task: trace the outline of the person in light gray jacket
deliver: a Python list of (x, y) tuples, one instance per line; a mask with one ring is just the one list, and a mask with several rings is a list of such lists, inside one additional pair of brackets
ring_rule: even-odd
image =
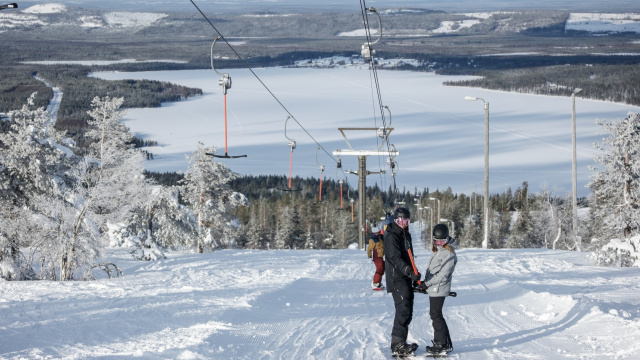
[(434, 332), (433, 346), (427, 346), (427, 352), (433, 354), (445, 354), (453, 350), (448, 327), (442, 313), (443, 306), (445, 298), (449, 295), (451, 289), (452, 275), (455, 269), (457, 262), (457, 257), (455, 252), (456, 244), (455, 239), (450, 237), (448, 227), (443, 224), (438, 224), (433, 228), (432, 256), (429, 262), (424, 281), (419, 286), (418, 290), (428, 294), (430, 302), (430, 317), (432, 321)]

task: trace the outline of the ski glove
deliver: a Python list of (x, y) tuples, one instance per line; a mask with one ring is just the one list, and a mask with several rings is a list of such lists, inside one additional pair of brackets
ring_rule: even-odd
[(419, 287), (417, 287), (420, 292), (425, 293), (427, 292), (427, 285), (423, 282), (422, 282), (417, 286)]
[(413, 269), (412, 267), (408, 266), (405, 269), (405, 275), (409, 277), (414, 281), (420, 281), (421, 277), (421, 275), (419, 272), (416, 274)]

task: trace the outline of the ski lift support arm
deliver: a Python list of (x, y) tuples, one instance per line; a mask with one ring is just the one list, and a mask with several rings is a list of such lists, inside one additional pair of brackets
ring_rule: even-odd
[[(346, 153), (344, 155), (361, 155), (372, 156), (383, 155), (396, 156), (398, 151), (382, 151), (382, 148), (388, 140), (390, 133), (395, 129), (391, 128), (385, 128), (383, 140), (377, 150), (378, 151), (364, 151), (369, 153), (363, 154), (357, 154), (349, 153), (349, 150), (340, 150)], [(364, 130), (375, 131), (379, 131), (379, 128), (338, 128), (348, 145), (350, 150), (355, 152), (345, 133), (345, 131), (355, 131)], [(334, 151), (333, 155), (339, 155)], [(397, 153), (394, 155), (390, 153)]]

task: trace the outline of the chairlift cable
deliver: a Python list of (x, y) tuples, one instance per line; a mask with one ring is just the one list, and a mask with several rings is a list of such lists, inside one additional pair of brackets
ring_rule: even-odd
[[(375, 54), (372, 50), (370, 64), (372, 73), (375, 81), (375, 85), (378, 99), (378, 103), (380, 107), (380, 111), (383, 128), (387, 127), (384, 115), (384, 106), (382, 100), (380, 85), (375, 62)], [(371, 46), (371, 39), (369, 23), (366, 14), (367, 9), (365, 0), (360, 0), (361, 9), (367, 42), (367, 46)], [(388, 137), (386, 141), (387, 149), (389, 154), (391, 153), (391, 149)], [(395, 173), (394, 172), (393, 181), (394, 185), (394, 189), (396, 189)], [(394, 160), (390, 155), (389, 158), (389, 162), (392, 164)], [(375, 118), (375, 111), (374, 113), (374, 120)]]
[(311, 134), (291, 113), (286, 107), (270, 89), (254, 71), (248, 64), (244, 59), (231, 45), (227, 40), (209, 19), (203, 12), (195, 3), (193, 0), (189, 0), (211, 26), (220, 37), (228, 46), (236, 56), (242, 63), (252, 74), (260, 83), (274, 99), (285, 111), (303, 130), (330, 158), (337, 162), (337, 161), (330, 152), (325, 149)]

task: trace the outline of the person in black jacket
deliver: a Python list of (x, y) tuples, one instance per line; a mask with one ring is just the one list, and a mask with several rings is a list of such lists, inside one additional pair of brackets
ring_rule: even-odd
[(387, 226), (384, 236), (384, 245), (387, 292), (391, 293), (394, 301), (395, 309), (395, 316), (391, 336), (391, 350), (394, 355), (406, 355), (414, 353), (418, 346), (416, 343), (407, 344), (408, 328), (412, 320), (414, 296), (413, 289), (413, 282), (420, 280), (421, 274), (414, 270), (409, 252), (413, 253), (412, 242), (409, 227), (410, 211), (405, 208), (397, 208), (394, 213), (394, 222)]

